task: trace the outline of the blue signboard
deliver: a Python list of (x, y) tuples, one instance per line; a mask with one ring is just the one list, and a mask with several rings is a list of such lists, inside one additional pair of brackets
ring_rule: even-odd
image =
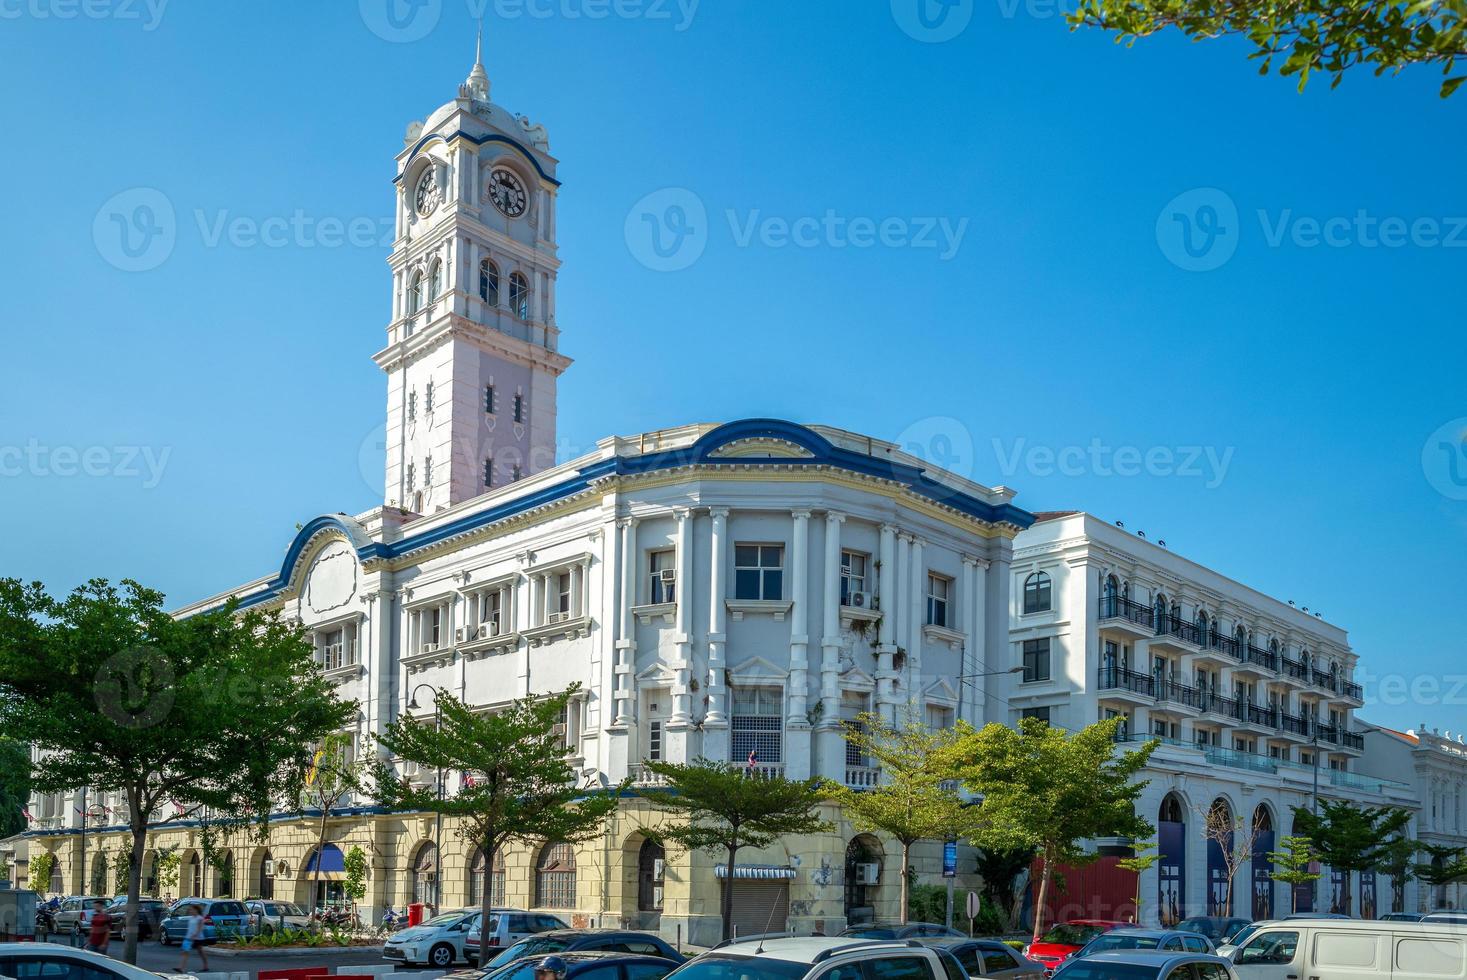
[(948, 878), (956, 877), (957, 871), (957, 841), (948, 841), (944, 843), (943, 860), (943, 877)]
[(1166, 928), (1172, 927), (1184, 917), (1185, 907), (1185, 828), (1184, 823), (1160, 820), (1158, 824), (1158, 912), (1161, 925)]

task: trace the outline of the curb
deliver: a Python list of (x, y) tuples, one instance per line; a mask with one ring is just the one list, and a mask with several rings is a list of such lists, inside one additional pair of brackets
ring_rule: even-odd
[(207, 955), (212, 956), (218, 955), (227, 957), (254, 958), (327, 956), (332, 954), (349, 953), (374, 953), (380, 956), (383, 946), (360, 946), (289, 947), (274, 949), (231, 950), (218, 946), (207, 946)]

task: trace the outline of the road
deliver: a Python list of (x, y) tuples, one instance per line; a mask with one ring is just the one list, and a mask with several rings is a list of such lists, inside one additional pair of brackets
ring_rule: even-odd
[[(342, 949), (320, 951), (318, 956), (210, 956), (209, 969), (215, 972), (246, 972), (252, 980), (259, 970), (289, 969), (326, 964), (335, 972), (349, 972), (343, 969), (353, 966), (385, 963), (379, 951), (361, 952)], [(176, 946), (165, 947), (155, 942), (146, 942), (139, 945), (137, 965), (143, 969), (163, 973), (177, 972), (181, 950)], [(411, 980), (437, 980), (446, 971), (398, 964), (396, 971), (410, 975)], [(189, 956), (188, 972), (203, 972), (196, 952)], [(114, 944), (108, 953), (121, 956), (121, 944)]]

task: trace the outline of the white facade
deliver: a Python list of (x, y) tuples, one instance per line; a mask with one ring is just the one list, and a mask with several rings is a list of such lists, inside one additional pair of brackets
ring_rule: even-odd
[[(1006, 659), (987, 666), (1026, 668), (1001, 686), (1013, 722), (1029, 712), (1071, 729), (1120, 715), (1128, 741), (1163, 740), (1151, 760), (1139, 811), (1166, 836), (1165, 823), (1184, 823), (1182, 852), (1173, 854), (1162, 839), (1163, 860), (1142, 877), (1143, 915), (1153, 919), (1173, 903), (1181, 914), (1223, 914), (1225, 888), (1211, 871), (1201, 828), (1208, 810), (1221, 798), (1237, 819), (1252, 814), (1281, 838), (1291, 832), (1293, 807), (1310, 808), (1316, 789), (1321, 798), (1346, 798), (1368, 805), (1419, 806), (1409, 785), (1359, 774), (1364, 739), (1352, 717), (1363, 692), (1353, 680), (1357, 659), (1343, 630), (1305, 611), (1263, 595), (1160, 546), (1085, 513), (1044, 514), (1016, 539), (1009, 591), (1010, 646)], [(1259, 917), (1266, 911), (1288, 911), (1288, 896), (1281, 887), (1268, 888), (1262, 866), (1257, 890), (1247, 867), (1234, 880), (1231, 914)], [(1326, 908), (1338, 903), (1327, 868), (1314, 905)], [(1376, 909), (1388, 911), (1390, 893), (1386, 883), (1376, 882)], [(1359, 915), (1361, 882), (1356, 878), (1351, 909)]]
[[(1398, 779), (1409, 779), (1420, 808), (1415, 821), (1413, 836), (1424, 843), (1450, 847), (1467, 847), (1467, 748), (1462, 735), (1430, 730), (1424, 725), (1418, 730), (1400, 732), (1379, 726), (1367, 725), (1363, 765), (1368, 771), (1393, 774)], [(1460, 909), (1467, 900), (1467, 884), (1459, 882), (1433, 888), (1414, 879), (1407, 886), (1407, 906), (1408, 910), (1425, 912), (1443, 908)], [(1426, 860), (1426, 855), (1420, 853), (1418, 860)]]

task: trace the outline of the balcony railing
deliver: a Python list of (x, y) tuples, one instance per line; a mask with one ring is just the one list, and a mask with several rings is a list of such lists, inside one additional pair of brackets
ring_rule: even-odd
[(653, 771), (649, 768), (640, 764), (629, 765), (630, 774), (633, 785), (645, 787), (662, 786), (667, 785), (666, 777)]
[(1202, 710), (1226, 715), (1235, 718), (1239, 716), (1240, 704), (1236, 699), (1199, 688), (1200, 706)]
[(1280, 721), (1279, 728), (1288, 733), (1307, 737), (1310, 733), (1309, 717), (1290, 714), (1286, 712), (1280, 712), (1279, 717)]
[(1320, 723), (1315, 726), (1317, 736), (1320, 741), (1332, 744), (1339, 744), (1340, 736), (1339, 730), (1336, 726), (1325, 723)]
[(859, 790), (872, 788), (878, 785), (880, 771), (878, 767), (864, 766), (853, 766), (847, 765), (845, 773), (845, 785), (849, 788)]
[(1154, 612), (1151, 607), (1120, 596), (1103, 596), (1100, 600), (1099, 620), (1122, 619), (1149, 629), (1153, 628)]
[(1336, 677), (1328, 671), (1323, 671), (1316, 668), (1312, 670), (1312, 679), (1314, 684), (1332, 691), (1335, 689)]
[(1194, 623), (1188, 622), (1178, 617), (1166, 616), (1156, 631), (1160, 635), (1165, 634), (1173, 636), (1182, 641), (1197, 646), (1201, 646), (1201, 629)]
[(1348, 698), (1359, 701), (1363, 701), (1363, 689), (1361, 685), (1351, 682), (1345, 682), (1342, 686), (1342, 691), (1343, 695)]
[(1156, 698), (1160, 701), (1167, 701), (1195, 708), (1201, 708), (1202, 697), (1197, 688), (1174, 681), (1156, 681)]
[(1341, 735), (1342, 743), (1345, 747), (1357, 750), (1363, 750), (1364, 746), (1364, 735), (1361, 733), (1342, 731)]
[(1278, 669), (1277, 659), (1271, 651), (1249, 644), (1242, 659), (1246, 662), (1273, 671)]
[(1239, 642), (1233, 637), (1212, 630), (1208, 635), (1206, 645), (1211, 648), (1219, 650), (1233, 659), (1242, 659)]
[(1154, 680), (1152, 676), (1120, 667), (1103, 667), (1099, 670), (1097, 687), (1101, 690), (1126, 690), (1149, 697), (1154, 696)]
[(1245, 701), (1240, 703), (1240, 710), (1238, 716), (1240, 721), (1248, 724), (1271, 727), (1277, 727), (1279, 723), (1276, 714), (1275, 709), (1269, 706), (1262, 706)]
[(1308, 680), (1309, 676), (1309, 668), (1301, 661), (1295, 660), (1286, 656), (1281, 656), (1281, 669), (1287, 676), (1303, 680)]

